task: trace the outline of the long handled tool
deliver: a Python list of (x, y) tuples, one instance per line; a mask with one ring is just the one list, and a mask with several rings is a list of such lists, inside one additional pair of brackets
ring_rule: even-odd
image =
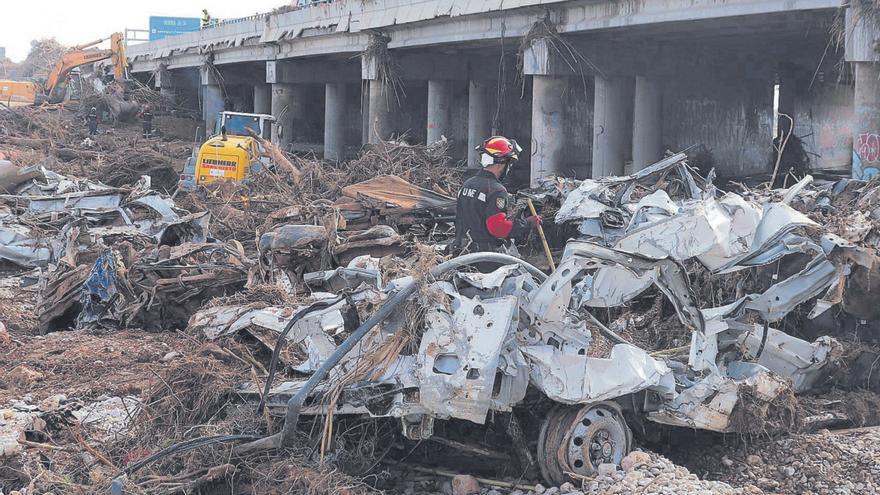
[[(548, 260), (551, 272), (555, 271), (556, 267), (553, 258), (541, 224), (537, 224), (537, 228), (540, 239), (542, 242), (545, 254)], [(537, 216), (536, 210), (530, 198), (527, 198), (527, 203), (531, 213), (533, 216)]]

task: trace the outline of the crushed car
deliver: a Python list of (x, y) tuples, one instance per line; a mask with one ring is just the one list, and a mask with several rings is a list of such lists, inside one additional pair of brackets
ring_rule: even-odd
[[(190, 328), (212, 338), (244, 331), (255, 335), (278, 334), (286, 350), (283, 358), (303, 379), (272, 384), (243, 383), (237, 393), (286, 420), (283, 431), (239, 450), (284, 446), (301, 416), (398, 418), (403, 436), (417, 441), (432, 437), (437, 421), (454, 420), (483, 424), (496, 413), (517, 413), (518, 408), (544, 408), (543, 421), (536, 432), (537, 451), (523, 456), (536, 462), (544, 479), (558, 485), (571, 474), (590, 477), (603, 463), (619, 463), (632, 447), (631, 423), (741, 433), (748, 413), (771, 419), (788, 396), (809, 391), (836, 369), (843, 348), (834, 338), (824, 335), (811, 342), (790, 335), (772, 326), (806, 303), (812, 319), (844, 300), (843, 286), (854, 265), (872, 267), (875, 255), (831, 233), (788, 204), (812, 182), (811, 176), (764, 204), (733, 193), (719, 193), (709, 180), (696, 177), (677, 155), (635, 175), (571, 187), (556, 220), (580, 222), (582, 239), (568, 241), (556, 270), (548, 276), (521, 259), (494, 253), (470, 254), (442, 262), (428, 273), (385, 281), (378, 259), (364, 256), (352, 260), (348, 267), (302, 275), (318, 303), (296, 309), (273, 307), (244, 311), (233, 306), (204, 309), (190, 319)], [(622, 338), (596, 317), (597, 310), (624, 307), (649, 293), (662, 294), (674, 308), (679, 323), (692, 337), (683, 354), (652, 353)], [(746, 294), (722, 306), (706, 307), (692, 289), (684, 262), (696, 260), (712, 273), (733, 273), (790, 258), (800, 259), (800, 268), (760, 292)], [(598, 357), (591, 347), (599, 334), (614, 343), (609, 352)], [(363, 321), (357, 309), (363, 300), (371, 303)]]

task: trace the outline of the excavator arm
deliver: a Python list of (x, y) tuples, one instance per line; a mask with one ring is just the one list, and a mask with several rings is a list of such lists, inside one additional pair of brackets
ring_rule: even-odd
[(44, 88), (50, 102), (55, 103), (63, 100), (63, 95), (56, 94), (57, 90), (67, 79), (70, 73), (74, 68), (106, 59), (112, 59), (114, 76), (118, 80), (125, 80), (127, 64), (124, 41), (121, 33), (115, 33), (110, 36), (111, 44), (110, 49), (98, 50), (89, 48), (106, 40), (107, 38), (102, 39), (74, 47), (60, 58), (50, 73)]

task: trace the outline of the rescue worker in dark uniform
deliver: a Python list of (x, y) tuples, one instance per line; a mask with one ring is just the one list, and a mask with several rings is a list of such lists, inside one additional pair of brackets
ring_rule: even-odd
[(86, 117), (87, 124), (89, 131), (89, 135), (96, 135), (98, 126), (98, 113), (96, 107), (92, 107)]
[(153, 115), (148, 105), (146, 105), (141, 113), (142, 120), (143, 134), (143, 138), (152, 138), (152, 125)]
[(520, 238), (542, 223), (541, 216), (531, 216), (527, 218), (508, 219), (507, 210), (509, 194), (501, 182), (518, 159), (518, 154), (522, 151), (515, 141), (499, 136), (492, 136), (476, 148), (480, 153), (480, 162), (482, 170), (464, 182), (458, 194), (456, 212), (456, 236), (453, 249), (457, 252), (498, 251), (507, 239)]

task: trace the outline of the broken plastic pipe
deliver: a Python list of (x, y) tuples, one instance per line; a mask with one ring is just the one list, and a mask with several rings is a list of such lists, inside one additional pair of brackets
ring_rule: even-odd
[[(417, 285), (414, 281), (403, 287), (387, 301), (366, 321), (355, 330), (311, 376), (289, 401), (284, 425), (281, 432), (235, 448), (234, 453), (238, 455), (249, 452), (283, 447), (292, 441), (301, 410), (308, 396), (346, 354), (358, 344), (372, 328), (390, 315), (398, 306), (409, 298), (417, 289)], [(438, 265), (430, 271), (431, 278), (437, 278), (452, 270), (477, 263), (518, 264), (530, 273), (538, 282), (542, 282), (548, 277), (531, 264), (512, 256), (498, 253), (471, 253), (449, 260)]]

